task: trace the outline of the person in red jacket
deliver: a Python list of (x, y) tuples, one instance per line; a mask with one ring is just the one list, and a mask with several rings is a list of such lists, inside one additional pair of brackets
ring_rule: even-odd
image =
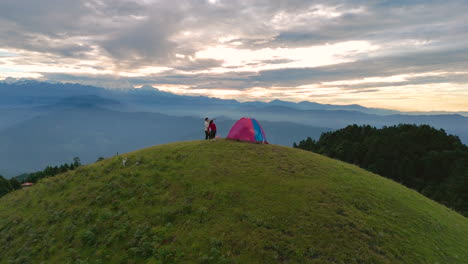
[(209, 128), (210, 134), (210, 139), (214, 139), (216, 135), (216, 126), (214, 122), (214, 120), (210, 120)]

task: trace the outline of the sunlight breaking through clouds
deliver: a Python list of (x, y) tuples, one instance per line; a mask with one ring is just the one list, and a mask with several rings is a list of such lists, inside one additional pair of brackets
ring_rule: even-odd
[(323, 82), (320, 84), (327, 86), (332, 86), (351, 85), (371, 83), (384, 83), (403, 82), (407, 81), (413, 78), (424, 77), (442, 76), (463, 75), (468, 75), (468, 71), (466, 72), (446, 72), (440, 71), (442, 72), (430, 72), (414, 74), (403, 74), (391, 76), (383, 77), (368, 77), (360, 79), (347, 80), (327, 82)]
[(300, 48), (266, 48), (258, 50), (239, 49), (231, 47), (223, 46), (210, 47), (194, 54), (198, 58), (224, 60), (222, 67), (212, 69), (212, 72), (221, 73), (231, 71), (256, 71), (286, 68), (292, 68), (315, 67), (352, 61), (365, 52), (370, 52), (378, 49), (378, 46), (369, 43), (364, 41), (352, 41), (340, 43)]
[(0, 2), (0, 78), (35, 78), (43, 80), (102, 84), (111, 87), (135, 87), (146, 84), (158, 84), (168, 91), (184, 94), (203, 95), (242, 100), (304, 100), (340, 104), (359, 103), (366, 106), (421, 110), (429, 107), (436, 109), (468, 110), (468, 31), (466, 27), (466, 16), (468, 5), (465, 1), (395, 1), (385, 2), (348, 0), (316, 1), (295, 0), (286, 2), (279, 1), (207, 0), (202, 1), (130, 0), (101, 1), (87, 0), (80, 1), (64, 0), (58, 6), (55, 0), (19, 0)]
[(366, 10), (365, 7), (359, 6), (361, 7), (348, 8), (344, 9), (337, 6), (317, 5), (313, 5), (305, 10), (293, 10), (295, 12), (281, 11), (274, 15), (270, 22), (275, 29), (282, 30), (286, 30), (292, 27), (306, 26), (305, 25), (313, 27), (315, 26), (310, 22), (317, 22), (317, 20), (329, 19), (330, 20), (338, 18), (345, 15), (361, 14), (367, 11)]

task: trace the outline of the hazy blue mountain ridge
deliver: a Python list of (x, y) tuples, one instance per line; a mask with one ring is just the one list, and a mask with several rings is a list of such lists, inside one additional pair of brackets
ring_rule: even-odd
[[(139, 112), (122, 112), (106, 109), (106, 105), (115, 105), (114, 101), (104, 100), (100, 98), (86, 96), (84, 102), (74, 97), (63, 101), (71, 104), (64, 104), (60, 103), (41, 108), (46, 110), (40, 115), (7, 128), (0, 131), (0, 174), (11, 177), (26, 172), (30, 172), (41, 169), (48, 165), (58, 165), (69, 161), (78, 155), (84, 163), (94, 162), (100, 156), (108, 157), (119, 153), (123, 153), (154, 145), (170, 142), (200, 139), (204, 139), (203, 122), (201, 118), (186, 116), (187, 117), (171, 116), (157, 113)], [(275, 122), (263, 121), (262, 124), (268, 132), (268, 138), (273, 144), (289, 145), (307, 136), (318, 138), (322, 132), (329, 131), (329, 128), (319, 128), (287, 122)], [(216, 118), (219, 136), (225, 137), (236, 120), (229, 119), (225, 117)], [(104, 102), (102, 106), (98, 104)]]
[(216, 117), (220, 136), (225, 136), (234, 122), (242, 116), (256, 117), (264, 127), (271, 143), (291, 146), (294, 142), (310, 136), (317, 139), (322, 132), (339, 129), (351, 124), (367, 124), (378, 127), (387, 126), (403, 123), (416, 124), (427, 124), (459, 136), (464, 143), (468, 142), (468, 118), (460, 115), (418, 115), (390, 114), (396, 111), (366, 108), (358, 105), (344, 106), (323, 105), (311, 102), (294, 103), (277, 100), (269, 102), (241, 102), (201, 96), (182, 96), (169, 93), (146, 86), (140, 89), (122, 90), (113, 90), (76, 84), (55, 84), (31, 81), (15, 83), (0, 83), (0, 164), (0, 174), (10, 175), (42, 169), (47, 165), (57, 165), (69, 161), (77, 155), (85, 162), (91, 162), (100, 156), (106, 156), (129, 151), (152, 145), (176, 141), (198, 139), (203, 137), (203, 117)]

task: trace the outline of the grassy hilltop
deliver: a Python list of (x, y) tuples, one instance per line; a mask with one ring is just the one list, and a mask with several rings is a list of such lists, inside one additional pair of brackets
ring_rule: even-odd
[(183, 142), (158, 146), (118, 156), (51, 178), (42, 180), (34, 187), (13, 192), (0, 199), (0, 263), (263, 263), (468, 263), (468, 219), (399, 184), (348, 164), (305, 151), (272, 145), (260, 145), (220, 140)]

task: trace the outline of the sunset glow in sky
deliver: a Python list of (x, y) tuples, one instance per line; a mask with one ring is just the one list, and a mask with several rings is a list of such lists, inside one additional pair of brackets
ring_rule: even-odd
[(74, 82), (112, 88), (129, 88), (151, 85), (159, 89), (180, 94), (203, 95), (247, 101), (253, 100), (268, 101), (275, 99), (291, 101), (310, 101), (334, 104), (351, 104), (408, 111), (468, 111), (468, 1), (372, 1), (368, 0), (328, 1), (291, 0), (287, 1), (184, 0), (178, 1), (152, 0), (1, 0), (0, 5), (0, 80), (8, 78), (30, 78), (47, 81)]

